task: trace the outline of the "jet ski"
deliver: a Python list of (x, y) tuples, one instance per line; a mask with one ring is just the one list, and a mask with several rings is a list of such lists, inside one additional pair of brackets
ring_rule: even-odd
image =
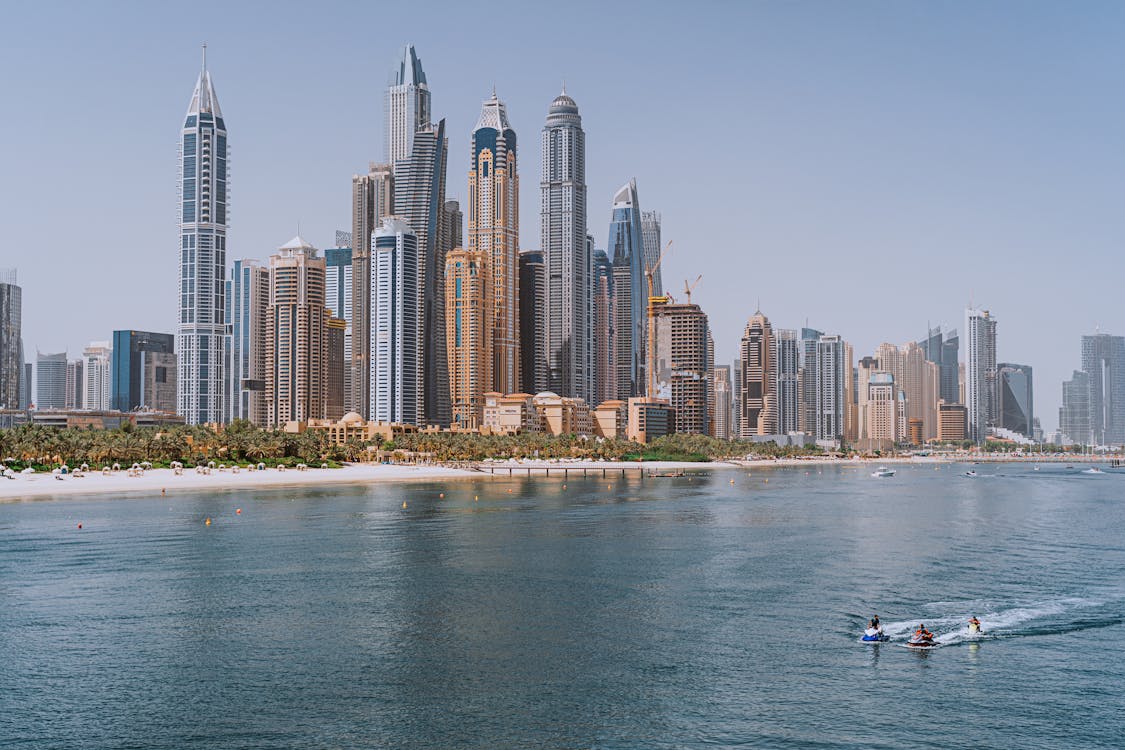
[(973, 635), (978, 635), (983, 634), (980, 623), (976, 622), (970, 621), (968, 625), (968, 632)]
[(1105, 474), (1101, 469), (1094, 467), (1086, 469), (1082, 473), (1093, 474)]
[(932, 648), (936, 647), (938, 645), (935, 641), (932, 635), (914, 634), (906, 644), (908, 647), (921, 649)]
[(882, 628), (872, 628), (870, 627), (865, 630), (862, 640), (866, 642), (885, 642), (890, 640), (890, 637), (885, 634)]
[(896, 471), (885, 467), (881, 467), (871, 474), (872, 477), (882, 477), (882, 478), (895, 476)]
[(977, 472), (974, 470), (968, 470), (970, 471), (966, 471), (964, 475), (967, 477), (973, 478), (977, 477)]

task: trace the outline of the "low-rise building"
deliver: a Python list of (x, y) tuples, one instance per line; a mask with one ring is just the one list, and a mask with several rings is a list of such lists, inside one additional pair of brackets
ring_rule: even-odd
[(354, 440), (365, 442), (382, 442), (391, 441), (405, 434), (419, 431), (417, 426), (375, 421), (365, 421), (357, 412), (349, 412), (339, 420), (321, 419), (311, 419), (304, 423), (293, 423), (293, 428), (286, 424), (286, 431), (300, 432), (306, 429), (326, 433), (331, 443), (335, 445), (342, 445)]
[(628, 420), (626, 432), (627, 438), (635, 442), (646, 443), (659, 437), (674, 433), (674, 411), (669, 401), (648, 397), (631, 397), (628, 402)]
[(952, 404), (941, 401), (938, 407), (938, 441), (962, 441), (966, 439), (966, 428), (967, 410), (963, 404)]
[(612, 399), (603, 402), (594, 409), (591, 413), (594, 434), (600, 437), (611, 439), (624, 439), (628, 422), (628, 404), (624, 401)]
[(526, 393), (519, 393), (504, 395), (497, 392), (488, 392), (482, 395), (484, 404), (481, 430), (486, 433), (511, 435), (518, 434), (539, 433), (541, 425), (538, 412), (534, 403), (534, 397)]
[(532, 398), (539, 417), (540, 431), (556, 436), (561, 435), (588, 435), (593, 433), (589, 407), (582, 398), (565, 398), (551, 392), (542, 392)]

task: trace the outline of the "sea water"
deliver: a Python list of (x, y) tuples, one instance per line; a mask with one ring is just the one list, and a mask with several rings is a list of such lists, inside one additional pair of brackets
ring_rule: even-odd
[[(514, 478), (296, 489), (40, 500), (0, 504), (0, 747), (80, 748), (452, 748), (977, 747), (1125, 747), (1125, 657), (1125, 473), (1088, 474), (1058, 466), (976, 466), (900, 466), (894, 478), (872, 478), (871, 467), (812, 466), (786, 469), (705, 469), (681, 478), (604, 477)], [(919, 654), (903, 644), (920, 623), (936, 633), (940, 647)], [(858, 639), (870, 615), (878, 613), (892, 642), (868, 645)], [(984, 635), (969, 635), (965, 622), (976, 615)]]

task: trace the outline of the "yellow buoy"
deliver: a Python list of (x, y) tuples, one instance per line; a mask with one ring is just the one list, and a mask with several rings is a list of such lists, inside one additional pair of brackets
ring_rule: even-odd
[(729, 482), (732, 486), (735, 482), (734, 479), (730, 479)]
[(211, 518), (209, 517), (205, 519), (205, 524), (206, 526), (210, 526), (212, 522)]
[(405, 501), (403, 501), (402, 506), (403, 510), (407, 508), (407, 502)]
[(479, 496), (475, 495), (474, 497), (474, 501), (479, 501)]

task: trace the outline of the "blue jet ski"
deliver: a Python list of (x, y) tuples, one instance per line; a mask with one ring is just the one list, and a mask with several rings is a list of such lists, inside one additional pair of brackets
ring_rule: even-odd
[(868, 642), (885, 642), (890, 640), (890, 637), (885, 634), (882, 628), (873, 628), (869, 627), (865, 631), (861, 641)]

